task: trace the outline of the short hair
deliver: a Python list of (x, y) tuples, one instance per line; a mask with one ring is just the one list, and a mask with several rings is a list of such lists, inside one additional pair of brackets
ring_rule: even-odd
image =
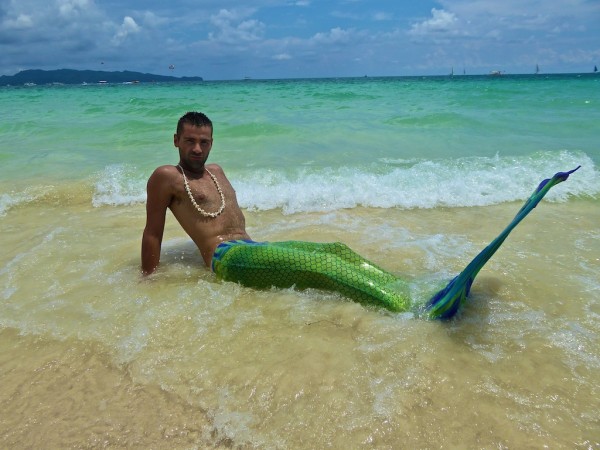
[(199, 112), (188, 112), (179, 119), (177, 124), (177, 128), (176, 132), (179, 136), (183, 130), (184, 125), (187, 124), (198, 127), (202, 127), (205, 126), (210, 127), (212, 135), (213, 125), (211, 120), (203, 113)]

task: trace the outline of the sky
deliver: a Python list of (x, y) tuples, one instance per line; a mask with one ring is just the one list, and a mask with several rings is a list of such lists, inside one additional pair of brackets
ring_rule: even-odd
[(25, 69), (84, 69), (117, 71), (126, 70), (173, 76), (200, 76), (207, 80), (256, 79), (367, 76), (408, 76), (412, 75), (485, 74), (498, 70), (507, 73), (534, 73), (537, 64), (541, 73), (592, 72), (594, 65), (600, 66), (600, 0), (130, 0), (0, 0), (0, 75), (12, 75)]

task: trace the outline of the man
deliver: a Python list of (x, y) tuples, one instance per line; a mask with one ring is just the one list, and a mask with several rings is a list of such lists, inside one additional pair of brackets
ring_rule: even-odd
[[(407, 283), (363, 258), (341, 243), (315, 243), (298, 241), (276, 242), (253, 242), (245, 230), (245, 218), (237, 202), (235, 191), (221, 168), (215, 164), (205, 165), (213, 145), (213, 126), (209, 118), (202, 113), (190, 112), (179, 118), (173, 144), (179, 151), (179, 162), (177, 166), (166, 165), (157, 168), (149, 178), (147, 186), (147, 219), (142, 240), (142, 271), (145, 276), (152, 273), (158, 268), (167, 208), (171, 211), (182, 227), (198, 247), (205, 263), (219, 278), (258, 288), (280, 287), (315, 288), (337, 291), (359, 302), (378, 305), (392, 311), (406, 311), (412, 306)], [(552, 179), (544, 180), (521, 209), (511, 224), (453, 280), (427, 303), (426, 309), (428, 317), (445, 318), (453, 316), (464, 301), (478, 272), (500, 246), (514, 227), (532, 210), (551, 187), (565, 180), (578, 168), (569, 172), (556, 174)]]
[[(173, 144), (179, 149), (179, 166), (166, 165), (157, 168), (150, 177), (147, 184), (147, 220), (142, 239), (142, 272), (147, 275), (154, 272), (158, 266), (167, 208), (169, 208), (182, 227), (198, 247), (206, 265), (210, 266), (215, 249), (219, 243), (237, 239), (250, 239), (245, 230), (245, 219), (237, 203), (235, 192), (221, 168), (215, 164), (205, 165), (213, 144), (213, 126), (209, 118), (201, 113), (189, 112), (179, 120)], [(195, 202), (206, 214), (202, 214), (192, 203), (186, 188), (187, 184)]]
[(213, 125), (204, 113), (190, 112), (179, 119), (173, 145), (179, 150), (179, 162), (177, 166), (166, 165), (157, 168), (147, 182), (147, 219), (142, 240), (142, 271), (144, 275), (152, 274), (158, 266), (167, 208), (171, 211), (182, 227), (198, 247), (206, 265), (214, 270), (219, 278), (258, 288), (278, 287), (319, 288), (340, 292), (360, 302), (377, 304), (393, 311), (405, 311), (410, 304), (405, 283), (361, 257), (341, 243), (328, 243), (324, 244), (295, 241), (269, 243), (252, 241), (245, 230), (245, 218), (237, 202), (235, 191), (219, 165), (206, 163), (213, 144)]

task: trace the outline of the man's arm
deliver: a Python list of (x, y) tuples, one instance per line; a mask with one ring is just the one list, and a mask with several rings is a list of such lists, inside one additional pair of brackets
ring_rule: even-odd
[(143, 233), (141, 251), (141, 256), (142, 274), (148, 275), (154, 272), (159, 265), (161, 248), (166, 216), (166, 211), (172, 199), (171, 185), (169, 179), (168, 169), (164, 166), (155, 170), (147, 182), (146, 225)]

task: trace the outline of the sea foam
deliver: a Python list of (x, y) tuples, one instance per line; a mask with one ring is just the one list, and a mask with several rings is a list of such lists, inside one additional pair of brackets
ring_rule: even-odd
[(145, 180), (136, 171), (135, 167), (125, 164), (109, 165), (98, 177), (92, 199), (92, 204), (96, 207), (109, 205), (114, 206), (135, 204), (146, 201), (146, 194), (144, 190), (145, 184)]
[[(559, 185), (547, 195), (546, 200), (557, 202), (566, 201), (572, 197), (596, 197), (600, 192), (600, 177), (591, 158), (584, 153), (561, 151), (557, 152), (541, 152), (530, 156), (512, 157), (504, 156), (430, 160), (379, 160), (363, 167), (328, 167), (324, 168), (304, 167), (289, 169), (240, 170), (226, 171), (237, 193), (238, 201), (242, 208), (255, 211), (280, 209), (286, 214), (305, 212), (324, 212), (357, 207), (396, 208), (424, 208), (485, 206), (526, 199), (543, 179), (551, 177), (554, 173), (569, 170), (581, 165), (582, 169), (566, 183)], [(135, 167), (126, 165), (110, 165), (98, 176), (92, 201), (94, 206), (119, 206), (144, 202), (146, 198), (145, 188), (147, 175), (140, 174)]]
[(6, 193), (0, 194), (0, 217), (5, 215), (9, 210), (19, 205), (26, 204), (34, 201), (43, 195), (43, 193), (35, 192), (35, 189), (29, 188), (24, 191), (20, 192), (16, 192)]
[(536, 155), (529, 157), (476, 157), (451, 160), (387, 161), (364, 168), (348, 167), (317, 169), (301, 168), (293, 172), (258, 172), (239, 174), (232, 181), (236, 189), (240, 206), (252, 210), (266, 210), (280, 208), (287, 214), (300, 212), (329, 211), (360, 206), (383, 208), (423, 208), (484, 206), (527, 199), (543, 178), (549, 178), (557, 172), (569, 170), (579, 165), (584, 166), (572, 180), (556, 187), (546, 198), (551, 201), (566, 201), (569, 197), (596, 196), (600, 191), (600, 178), (591, 159), (583, 153), (560, 152), (550, 155)]

